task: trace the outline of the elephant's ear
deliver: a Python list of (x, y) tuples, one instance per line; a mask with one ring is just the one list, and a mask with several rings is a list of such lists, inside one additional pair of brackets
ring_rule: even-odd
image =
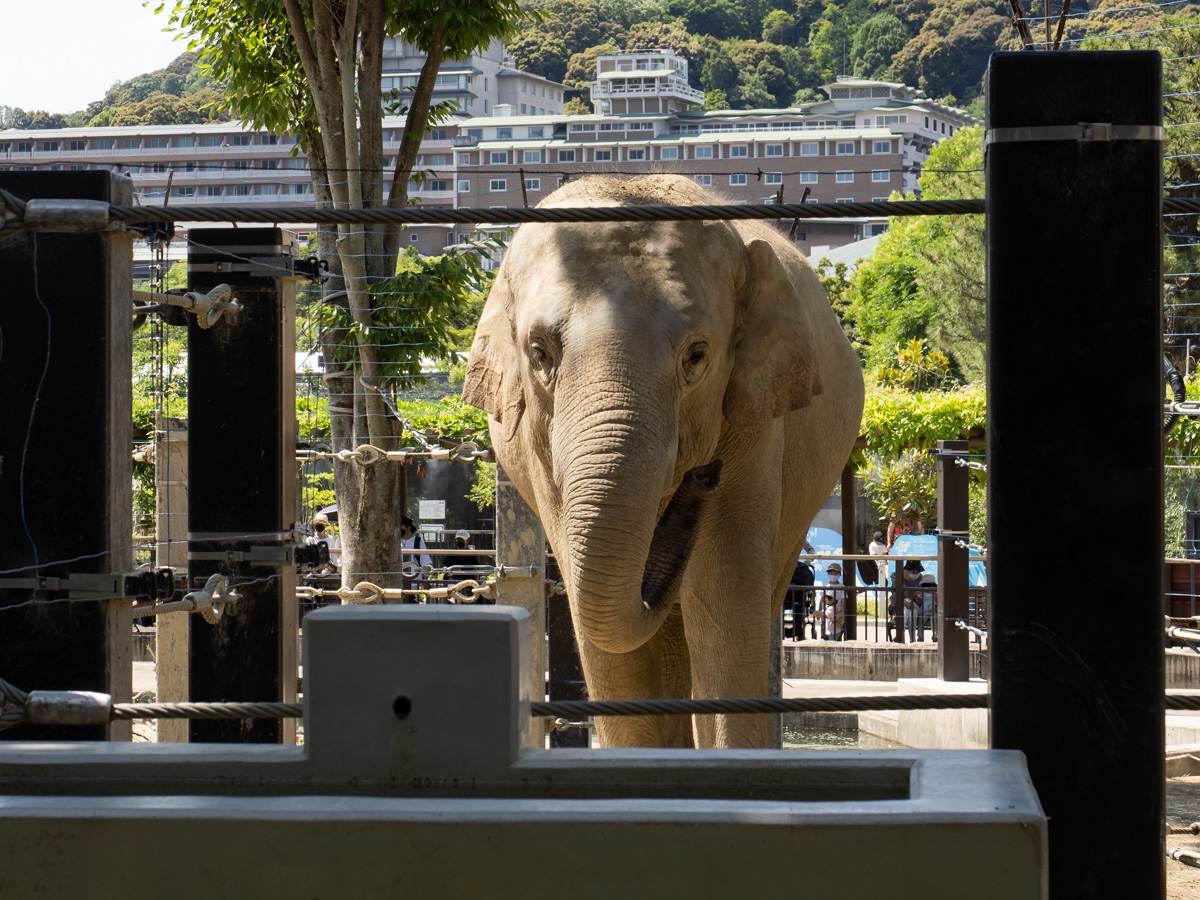
[(742, 299), (742, 321), (733, 371), (723, 401), (724, 416), (733, 428), (749, 436), (755, 435), (772, 419), (808, 405), (823, 390), (814, 349), (807, 307), (814, 302), (825, 302), (821, 285), (813, 272), (803, 265), (785, 266), (770, 243), (757, 238), (747, 245), (747, 274)]
[(512, 439), (525, 407), (518, 360), (517, 346), (510, 314), (511, 291), (503, 271), (494, 283), (480, 320), (469, 356), (462, 393), (464, 402), (486, 411), (503, 425), (503, 439)]

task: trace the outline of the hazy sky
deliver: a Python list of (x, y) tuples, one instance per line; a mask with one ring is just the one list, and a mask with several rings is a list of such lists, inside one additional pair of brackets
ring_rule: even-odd
[(91, 101), (102, 99), (107, 89), (116, 81), (162, 68), (186, 49), (186, 41), (176, 42), (162, 30), (167, 20), (166, 14), (153, 14), (160, 0), (152, 0), (145, 8), (140, 0), (0, 0), (0, 21), (4, 21), (4, 46), (0, 53), (0, 105), (67, 113), (83, 109)]

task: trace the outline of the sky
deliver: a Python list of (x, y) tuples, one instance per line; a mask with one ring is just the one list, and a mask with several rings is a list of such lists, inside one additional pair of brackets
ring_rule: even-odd
[(186, 49), (186, 41), (176, 41), (162, 30), (167, 20), (166, 12), (155, 16), (154, 10), (162, 0), (152, 0), (144, 7), (141, 0), (0, 0), (0, 19), (5, 25), (5, 45), (0, 54), (0, 105), (67, 114), (85, 108), (89, 102), (101, 99), (113, 83), (162, 68)]

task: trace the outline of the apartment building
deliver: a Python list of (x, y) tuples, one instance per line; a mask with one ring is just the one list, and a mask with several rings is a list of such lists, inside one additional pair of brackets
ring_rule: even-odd
[[(441, 97), (459, 100), (465, 112), (432, 130), (423, 142), (417, 168), (428, 174), (411, 192), (427, 208), (497, 208), (536, 205), (565, 179), (593, 173), (624, 177), (661, 172), (685, 174), (732, 203), (885, 201), (893, 191), (914, 192), (919, 171), (933, 144), (975, 121), (965, 112), (938, 104), (905, 85), (845, 77), (824, 87), (828, 100), (795, 109), (716, 111), (689, 108), (696, 92), (686, 86), (686, 64), (669, 50), (640, 50), (598, 59), (598, 81), (592, 97), (604, 111), (582, 117), (562, 114), (562, 86), (503, 66), (492, 69), (481, 55), (468, 73), (448, 64)], [(245, 130), (237, 123), (216, 124), (0, 132), (0, 169), (115, 169), (132, 177), (139, 203), (307, 206), (314, 201), (305, 155), (293, 155), (295, 138)], [(812, 256), (882, 231), (887, 219), (800, 219), (795, 236), (798, 247)], [(434, 255), (479, 233), (510, 228), (500, 221), (489, 226), (417, 226), (408, 231), (408, 242), (422, 253)], [(393, 165), (404, 122), (391, 116), (384, 121), (385, 172)], [(411, 78), (400, 64), (406, 47), (392, 45), (385, 78)], [(289, 225), (307, 231), (302, 221)]]

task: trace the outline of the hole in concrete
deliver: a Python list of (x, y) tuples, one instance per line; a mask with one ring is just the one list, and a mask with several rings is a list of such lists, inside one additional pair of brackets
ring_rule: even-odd
[(410, 714), (412, 707), (412, 703), (409, 697), (403, 696), (399, 696), (393, 701), (392, 708), (397, 718), (402, 719), (406, 718)]

